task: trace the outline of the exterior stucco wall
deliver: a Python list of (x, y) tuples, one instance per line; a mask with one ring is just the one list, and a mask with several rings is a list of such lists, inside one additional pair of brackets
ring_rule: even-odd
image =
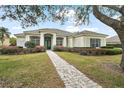
[(74, 38), (74, 39), (73, 43), (74, 41), (73, 47), (83, 47), (84, 46), (83, 37), (78, 37)]
[(63, 46), (66, 47), (90, 47), (90, 39), (93, 38), (100, 39), (101, 41), (101, 46), (106, 46), (106, 39), (107, 38), (103, 37), (98, 36), (100, 37), (96, 36), (98, 37), (92, 36), (80, 36), (82, 35), (78, 36), (76, 36), (72, 37), (74, 36), (69, 36), (68, 38), (65, 36), (61, 35), (57, 35), (57, 33), (48, 31), (45, 31), (41, 32), (37, 35), (26, 35), (25, 38), (19, 38), (18, 36), (17, 41), (17, 46), (23, 46), (23, 48), (26, 41), (30, 41), (30, 36), (39, 36), (40, 38), (40, 45), (43, 46), (44, 46), (44, 35), (47, 34), (51, 34), (52, 35), (51, 42), (52, 50), (53, 48), (56, 44), (56, 41), (57, 37), (62, 37), (63, 39)]
[(68, 39), (68, 47), (73, 47), (73, 38), (71, 37), (69, 38)]
[(25, 41), (30, 41), (30, 35), (26, 35), (25, 37)]
[[(18, 36), (17, 41), (17, 46), (21, 46), (25, 47), (25, 43), (26, 41), (30, 41), (30, 36), (39, 36), (40, 38), (40, 45), (43, 46), (44, 46), (44, 36), (45, 34), (49, 34), (53, 35), (51, 40), (51, 44), (52, 48), (53, 50), (53, 48), (56, 44), (56, 38), (59, 37), (55, 34), (57, 33), (46, 32), (42, 32), (42, 33), (39, 34), (41, 35), (26, 35), (25, 38), (19, 38)], [(66, 47), (67, 45), (67, 38), (64, 36), (58, 36), (64, 38), (63, 39), (63, 46)]]
[(92, 38), (96, 39), (100, 39), (101, 41), (101, 46), (106, 46), (106, 39), (103, 37), (83, 37), (84, 39), (84, 47), (90, 47), (90, 39)]
[(66, 47), (67, 45), (67, 37), (63, 37), (63, 46)]
[(101, 38), (101, 46), (106, 46), (106, 38)]
[(25, 47), (25, 38), (17, 38), (17, 46), (20, 46)]
[(81, 36), (79, 37), (74, 37), (76, 38), (70, 37), (68, 40), (68, 47), (90, 47), (90, 40), (91, 38), (100, 39), (101, 41), (101, 46), (106, 46), (106, 38), (102, 37), (97, 37), (85, 36)]

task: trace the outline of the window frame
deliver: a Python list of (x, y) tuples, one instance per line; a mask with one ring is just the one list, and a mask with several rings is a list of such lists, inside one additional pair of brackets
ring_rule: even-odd
[(101, 39), (95, 38), (90, 38), (90, 47), (96, 48), (97, 47), (101, 47)]
[(57, 37), (56, 41), (56, 45), (59, 46), (63, 46), (63, 38), (61, 37)]
[(30, 41), (34, 42), (36, 46), (37, 45), (40, 45), (40, 37), (38, 36), (30, 36)]

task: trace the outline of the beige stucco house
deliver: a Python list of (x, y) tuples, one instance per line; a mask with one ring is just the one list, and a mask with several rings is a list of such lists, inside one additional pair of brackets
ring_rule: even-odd
[(25, 47), (25, 42), (28, 41), (32, 41), (37, 45), (44, 46), (48, 49), (53, 49), (54, 46), (58, 46), (71, 47), (97, 47), (106, 46), (106, 38), (108, 35), (103, 34), (90, 31), (85, 31), (72, 33), (65, 31), (57, 29), (53, 29), (48, 28), (44, 29), (40, 29), (31, 31), (24, 31), (23, 33), (15, 34), (15, 35), (17, 38), (17, 46), (20, 46)]
[[(3, 43), (3, 46), (9, 46), (10, 45), (9, 40), (11, 40), (7, 37), (5, 37), (5, 39)], [(1, 40), (0, 42), (0, 46), (2, 46)]]

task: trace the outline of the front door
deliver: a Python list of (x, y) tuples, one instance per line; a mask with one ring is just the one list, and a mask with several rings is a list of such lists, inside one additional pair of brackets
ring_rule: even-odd
[(45, 41), (44, 44), (46, 49), (51, 49), (51, 37), (45, 37)]

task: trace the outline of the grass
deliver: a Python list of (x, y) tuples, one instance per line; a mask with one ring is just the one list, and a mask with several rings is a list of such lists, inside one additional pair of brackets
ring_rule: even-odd
[(36, 54), (18, 55), (6, 55), (0, 56), (0, 87), (36, 87), (34, 88), (43, 87), (64, 87), (64, 85), (60, 78), (59, 77), (54, 67), (46, 53), (36, 53)]
[(67, 61), (78, 69), (82, 72), (84, 73), (90, 78), (96, 82), (104, 87), (124, 87), (124, 73), (122, 73), (119, 67), (119, 64), (121, 60), (121, 55), (107, 56), (82, 56), (78, 54), (74, 53), (62, 52), (56, 52), (56, 53)]

